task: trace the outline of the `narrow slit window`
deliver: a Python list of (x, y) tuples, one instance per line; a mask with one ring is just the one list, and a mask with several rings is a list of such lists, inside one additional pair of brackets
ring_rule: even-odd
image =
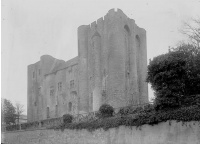
[(39, 76), (41, 72), (39, 68), (38, 73)]
[(32, 77), (35, 78), (35, 73), (34, 71)]
[(50, 118), (49, 109), (49, 107), (47, 107), (47, 118)]

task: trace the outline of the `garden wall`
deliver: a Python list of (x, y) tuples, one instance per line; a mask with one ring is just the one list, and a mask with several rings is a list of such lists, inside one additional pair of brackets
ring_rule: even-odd
[(200, 122), (189, 122), (185, 123), (173, 121), (169, 122), (163, 122), (153, 126), (148, 125), (144, 125), (138, 128), (134, 127), (129, 127), (121, 126), (118, 128), (112, 128), (106, 131), (99, 129), (95, 131), (91, 132), (84, 130), (70, 130), (66, 129), (63, 131), (60, 130), (46, 129), (30, 130), (24, 131), (6, 132), (2, 133), (2, 142), (12, 144), (200, 144)]

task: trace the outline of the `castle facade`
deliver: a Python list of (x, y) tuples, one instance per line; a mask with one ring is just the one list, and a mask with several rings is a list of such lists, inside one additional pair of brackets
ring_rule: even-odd
[(47, 55), (41, 56), (40, 61), (34, 64), (28, 65), (28, 122), (32, 121), (41, 120), (49, 118), (59, 117), (67, 113), (74, 114), (85, 113), (98, 110), (101, 105), (105, 103), (109, 104), (115, 108), (136, 104), (140, 104), (148, 102), (148, 87), (146, 82), (147, 64), (146, 32), (143, 28), (138, 27), (133, 19), (128, 18), (119, 8), (117, 11), (111, 9), (105, 16), (92, 23), (89, 25), (83, 25), (78, 28), (78, 56), (66, 62), (62, 60), (59, 60)]

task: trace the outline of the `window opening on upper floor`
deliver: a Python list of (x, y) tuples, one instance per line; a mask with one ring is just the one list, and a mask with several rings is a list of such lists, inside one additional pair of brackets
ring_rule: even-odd
[(125, 25), (124, 28), (127, 32), (130, 36), (130, 30), (128, 26), (129, 25)]
[(58, 105), (56, 105), (55, 108), (55, 115), (57, 118), (58, 114)]
[(62, 82), (59, 82), (58, 85), (58, 91), (62, 91)]
[(39, 97), (41, 94), (41, 87), (39, 87), (38, 89)]
[(54, 90), (51, 86), (50, 91), (50, 96), (53, 96), (54, 94)]
[(49, 107), (47, 107), (47, 118), (50, 118), (49, 109)]
[(32, 77), (35, 78), (35, 73), (34, 71)]
[(42, 74), (41, 73), (40, 68), (38, 71), (38, 75)]
[(74, 88), (74, 80), (71, 80), (70, 83), (70, 87), (71, 89)]
[(72, 71), (72, 66), (71, 66), (68, 68), (68, 72), (71, 73)]
[(90, 96), (90, 103), (91, 111), (93, 111), (93, 93), (91, 93)]
[(72, 102), (69, 102), (68, 106), (69, 108), (69, 112), (73, 111), (72, 110)]

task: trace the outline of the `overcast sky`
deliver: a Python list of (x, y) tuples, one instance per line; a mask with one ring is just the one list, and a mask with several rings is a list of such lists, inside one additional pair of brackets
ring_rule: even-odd
[[(1, 96), (8, 99), (14, 103), (17, 101), (26, 106), (27, 104), (27, 66), (38, 61), (39, 61), (41, 55), (47, 54), (59, 59), (62, 59), (66, 61), (78, 55), (77, 38), (77, 26), (89, 24), (103, 16), (112, 8), (119, 8), (130, 18), (134, 19), (137, 25), (147, 30), (147, 49), (148, 59), (152, 58), (160, 54), (167, 52), (169, 46), (176, 46), (178, 42), (185, 38), (178, 32), (182, 26), (182, 22), (190, 20), (190, 18), (200, 16), (200, 0), (119, 0), (2, 0), (2, 45), (1, 54), (2, 58), (1, 85)], [(153, 95), (151, 89), (149, 95)]]

